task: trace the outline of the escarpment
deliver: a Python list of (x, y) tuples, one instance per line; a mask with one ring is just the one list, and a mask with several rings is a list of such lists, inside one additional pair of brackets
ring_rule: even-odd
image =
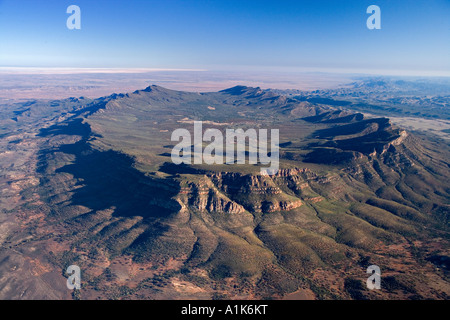
[(292, 168), (290, 169), (281, 169), (276, 175), (268, 176), (230, 172), (223, 172), (200, 174), (194, 178), (192, 174), (186, 181), (180, 182), (180, 189), (177, 199), (182, 202), (184, 207), (202, 212), (239, 213), (246, 211), (256, 213), (266, 213), (288, 211), (298, 208), (303, 205), (305, 201), (319, 201), (320, 196), (312, 189), (310, 185), (325, 185), (337, 179), (335, 177), (319, 175), (307, 168)]

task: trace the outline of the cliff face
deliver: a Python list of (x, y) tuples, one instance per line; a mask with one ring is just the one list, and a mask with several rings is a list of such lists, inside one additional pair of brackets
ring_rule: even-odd
[(303, 205), (305, 201), (318, 201), (319, 196), (312, 190), (310, 184), (325, 184), (330, 182), (332, 178), (320, 176), (308, 169), (292, 168), (294, 169), (281, 169), (275, 176), (267, 176), (227, 172), (209, 173), (191, 180), (180, 182), (181, 186), (177, 199), (183, 207), (202, 212), (214, 212), (234, 214), (246, 212), (265, 213), (293, 210)]
[(188, 182), (181, 188), (177, 199), (185, 206), (198, 211), (203, 212), (238, 213), (242, 213), (246, 210), (241, 205), (231, 200), (224, 194), (217, 190), (211, 180), (205, 177), (197, 182)]
[[(388, 118), (377, 118), (373, 119), (353, 119), (349, 122), (337, 123), (333, 127), (316, 131), (314, 135), (317, 141), (309, 144), (308, 148), (311, 152), (303, 159), (307, 162), (325, 164), (345, 164), (354, 165), (355, 161), (369, 161), (373, 158), (384, 156), (391, 156), (396, 153), (396, 146), (400, 146), (405, 143), (410, 144), (409, 134), (405, 131), (392, 125)], [(319, 119), (315, 119), (314, 122), (319, 123), (328, 123), (327, 120)], [(341, 118), (335, 118), (336, 121)], [(416, 143), (412, 140), (412, 144)]]

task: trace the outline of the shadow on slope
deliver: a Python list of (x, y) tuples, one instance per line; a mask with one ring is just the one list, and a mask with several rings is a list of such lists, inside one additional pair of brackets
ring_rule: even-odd
[(166, 217), (180, 209), (179, 204), (171, 198), (179, 193), (179, 188), (175, 185), (168, 185), (155, 178), (149, 177), (133, 167), (134, 161), (130, 156), (113, 150), (103, 151), (92, 149), (87, 140), (93, 136), (88, 124), (83, 124), (81, 119), (75, 119), (66, 126), (62, 125), (56, 125), (41, 131), (41, 136), (62, 134), (67, 135), (81, 135), (82, 139), (76, 143), (63, 145), (55, 150), (46, 150), (41, 152), (41, 165), (40, 172), (44, 171), (49, 162), (42, 160), (59, 153), (75, 156), (75, 161), (55, 170), (55, 173), (70, 173), (77, 182), (70, 198), (71, 205), (79, 205), (87, 207), (95, 211), (114, 208), (114, 216), (127, 217), (140, 216), (144, 218), (155, 218)]

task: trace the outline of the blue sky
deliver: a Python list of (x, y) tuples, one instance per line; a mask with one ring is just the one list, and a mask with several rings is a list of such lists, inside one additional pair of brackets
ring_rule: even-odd
[[(69, 0), (0, 0), (0, 66), (29, 67), (151, 68), (239, 69), (252, 68), (268, 68), (288, 70), (297, 68), (359, 70), (407, 70), (417, 72), (442, 72), (450, 74), (450, 0), (312, 0), (308, 1), (224, 0), (207, 1), (185, 0), (127, 0)], [(74, 3), (81, 8), (81, 30), (67, 30), (66, 25), (67, 15), (66, 8)], [(367, 15), (366, 10), (371, 3), (381, 7), (381, 30), (368, 30), (366, 26)]]

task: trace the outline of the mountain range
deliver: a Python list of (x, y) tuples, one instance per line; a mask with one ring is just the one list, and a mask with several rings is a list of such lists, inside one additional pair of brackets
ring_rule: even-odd
[[(217, 92), (201, 93), (176, 91), (153, 85), (141, 90), (94, 99), (81, 97), (50, 101), (41, 100), (5, 105), (0, 118), (0, 185), (2, 190), (0, 230), (0, 298), (149, 299), (448, 299), (450, 294), (449, 273), (449, 244), (450, 164), (448, 143), (416, 134), (392, 124), (388, 118), (372, 116), (350, 110), (338, 100), (301, 99), (258, 88), (238, 86)], [(194, 121), (203, 121), (204, 128), (280, 129), (280, 169), (275, 175), (261, 176), (259, 164), (208, 164), (176, 165), (171, 161), (171, 133), (178, 128), (192, 130)], [(79, 265), (83, 273), (82, 290), (71, 292), (65, 287), (65, 270), (72, 264)], [(372, 264), (381, 268), (382, 290), (370, 290), (366, 288), (367, 268)]]

